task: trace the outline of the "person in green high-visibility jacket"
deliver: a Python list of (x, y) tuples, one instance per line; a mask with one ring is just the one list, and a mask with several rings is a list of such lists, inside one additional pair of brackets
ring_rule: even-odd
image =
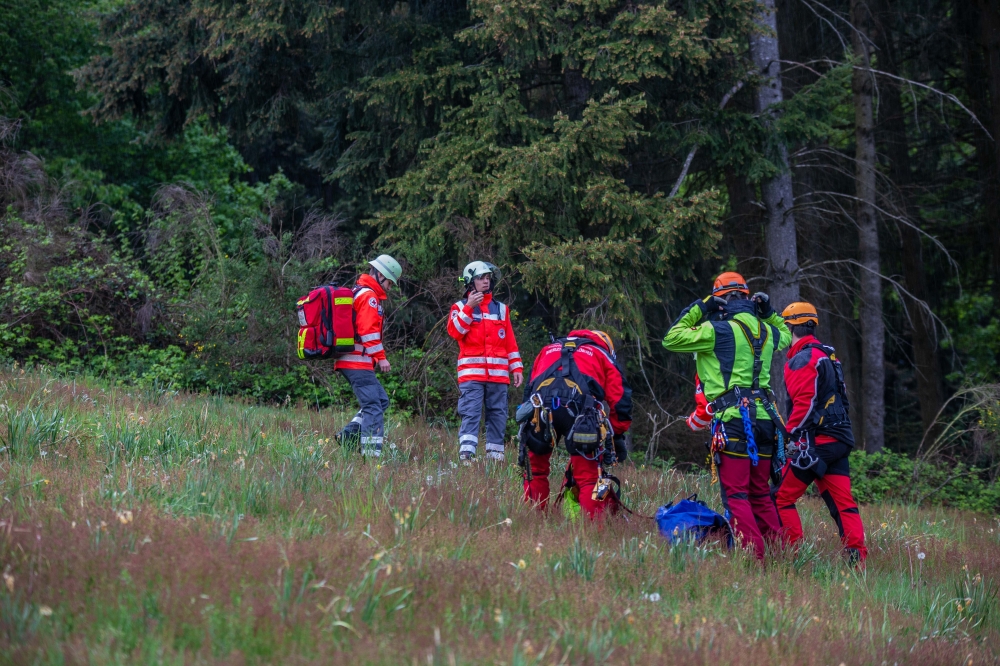
[(711, 295), (693, 303), (683, 311), (663, 340), (664, 347), (672, 352), (694, 353), (698, 372), (713, 419), (713, 439), (711, 455), (718, 470), (723, 504), (735, 534), (760, 559), (764, 558), (765, 540), (779, 540), (780, 525), (768, 483), (771, 473), (771, 458), (776, 454), (777, 432), (782, 426), (769, 396), (771, 359), (776, 352), (790, 346), (791, 334), (781, 317), (773, 309), (766, 294), (759, 292), (751, 296), (745, 280), (739, 273), (727, 272), (717, 278)]

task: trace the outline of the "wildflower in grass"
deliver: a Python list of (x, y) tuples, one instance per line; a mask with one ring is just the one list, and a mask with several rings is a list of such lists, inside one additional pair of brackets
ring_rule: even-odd
[(918, 559), (922, 561), (923, 560), (925, 559), (926, 555), (924, 552), (918, 552), (917, 555)]
[(519, 559), (519, 560), (516, 566), (518, 570), (522, 570), (526, 569), (527, 565), (524, 559)]
[(47, 617), (52, 616), (53, 612), (52, 608), (46, 605), (41, 605), (38, 610), (39, 610), (39, 614), (43, 617)]
[(131, 510), (124, 510), (116, 513), (116, 516), (120, 523), (125, 524), (130, 524), (133, 520), (133, 514)]
[(3, 578), (5, 585), (10, 593), (14, 593), (15, 580), (13, 575), (8, 572), (3, 572)]
[(508, 517), (504, 521), (504, 523), (508, 526), (512, 525), (512, 519)]
[(536, 554), (541, 554), (543, 545), (540, 541), (536, 546), (535, 550)]
[(504, 617), (502, 612), (500, 608), (495, 608), (494, 613), (494, 619), (495, 623), (502, 626), (504, 622)]

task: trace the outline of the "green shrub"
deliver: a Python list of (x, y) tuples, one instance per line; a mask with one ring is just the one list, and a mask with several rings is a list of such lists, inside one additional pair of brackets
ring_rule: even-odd
[(851, 454), (852, 489), (858, 502), (875, 503), (890, 500), (909, 503), (936, 504), (990, 513), (1000, 510), (1000, 483), (987, 480), (983, 471), (960, 462), (931, 461), (919, 461), (905, 455), (885, 450), (872, 454), (857, 450)]

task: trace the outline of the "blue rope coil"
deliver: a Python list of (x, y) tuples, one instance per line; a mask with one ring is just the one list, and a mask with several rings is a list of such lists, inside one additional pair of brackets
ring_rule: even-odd
[(742, 419), (747, 446), (747, 452), (751, 462), (752, 466), (757, 466), (759, 461), (757, 445), (753, 433), (752, 424), (750, 419), (748, 407), (744, 404), (740, 404), (739, 409)]

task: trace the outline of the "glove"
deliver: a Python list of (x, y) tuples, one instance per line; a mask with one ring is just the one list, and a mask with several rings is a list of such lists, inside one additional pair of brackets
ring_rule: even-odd
[(766, 319), (775, 313), (769, 301), (769, 295), (763, 292), (757, 292), (751, 297), (756, 307), (757, 316), (762, 319)]
[(617, 460), (615, 452), (614, 447), (608, 447), (605, 451), (602, 457), (602, 466), (605, 468), (610, 468), (616, 464)]
[(704, 299), (695, 302), (702, 311), (703, 315), (707, 316), (715, 313), (724, 311), (727, 302), (722, 298), (717, 296), (709, 296)]

